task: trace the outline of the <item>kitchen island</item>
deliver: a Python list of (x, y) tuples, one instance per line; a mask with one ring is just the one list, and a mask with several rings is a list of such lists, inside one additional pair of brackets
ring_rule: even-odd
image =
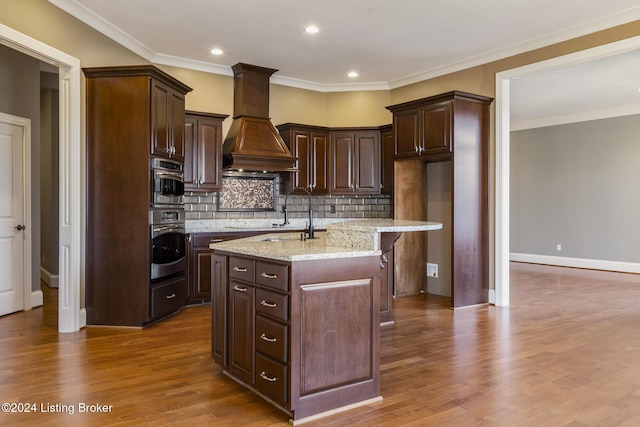
[(366, 220), (327, 225), (327, 233), (317, 233), (316, 238), (305, 240), (305, 233), (278, 233), (213, 244), (214, 279), (212, 325), (212, 356), (223, 368), (225, 374), (249, 388), (287, 413), (295, 424), (360, 405), (372, 403), (382, 399), (379, 388), (380, 298), (380, 247), (384, 234), (439, 229), (441, 224), (414, 221)]

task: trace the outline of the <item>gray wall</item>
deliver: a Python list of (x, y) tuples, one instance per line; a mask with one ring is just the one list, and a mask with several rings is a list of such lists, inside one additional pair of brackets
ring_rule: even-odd
[(40, 289), (40, 220), (40, 149), (39, 145), (40, 137), (40, 64), (38, 60), (1, 45), (0, 46), (0, 112), (31, 119), (31, 184), (32, 188), (31, 199), (32, 222), (30, 231), (32, 235), (32, 290), (36, 291)]
[[(640, 263), (640, 114), (550, 127), (511, 132), (510, 244), (512, 253), (530, 254), (609, 261)], [(557, 252), (556, 244), (561, 244), (562, 250)]]

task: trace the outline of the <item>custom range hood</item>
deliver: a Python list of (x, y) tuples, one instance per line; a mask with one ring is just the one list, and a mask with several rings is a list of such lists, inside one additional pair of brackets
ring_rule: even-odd
[(269, 119), (269, 77), (278, 70), (241, 63), (232, 66), (234, 74), (234, 108), (233, 121), (224, 142), (223, 149), (223, 168), (227, 170), (269, 172), (294, 172), (298, 170), (295, 166), (297, 158), (293, 157), (280, 135)]

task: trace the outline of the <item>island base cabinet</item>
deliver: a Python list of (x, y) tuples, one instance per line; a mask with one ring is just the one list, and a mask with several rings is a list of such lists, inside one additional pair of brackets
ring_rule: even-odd
[[(226, 334), (219, 329), (225, 323), (227, 340), (217, 338), (212, 353), (213, 359), (224, 367), (224, 372), (282, 410), (296, 421), (359, 403), (365, 404), (380, 399), (379, 371), (380, 313), (380, 256), (296, 261), (280, 261), (241, 255), (216, 249), (214, 257), (219, 257), (217, 273), (226, 275), (214, 287), (227, 285), (226, 306), (228, 310), (226, 324), (220, 317), (224, 310), (224, 304), (216, 304), (214, 295), (214, 317), (218, 318), (215, 335), (220, 338)], [(261, 283), (257, 278), (278, 276), (278, 280)]]
[[(362, 276), (348, 280), (343, 280), (323, 274), (322, 281), (302, 285), (295, 289), (293, 299), (298, 304), (292, 311), (300, 313), (293, 339), (299, 340), (301, 353), (293, 358), (298, 364), (292, 366), (297, 381), (293, 391), (295, 418), (302, 418), (379, 396), (379, 357), (378, 352), (379, 338), (379, 287), (378, 278), (374, 276)], [(379, 263), (376, 259), (371, 271), (379, 275)]]

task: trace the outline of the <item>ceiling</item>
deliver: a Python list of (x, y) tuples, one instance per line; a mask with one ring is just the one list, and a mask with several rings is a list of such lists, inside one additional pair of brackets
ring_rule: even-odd
[[(503, 58), (607, 28), (640, 19), (640, 6), (637, 0), (487, 0), (483, 1), (461, 0), (322, 0), (242, 0), (236, 1), (200, 0), (48, 0), (57, 6), (153, 63), (176, 66), (232, 76), (231, 65), (242, 62), (280, 70), (270, 79), (274, 83), (320, 91), (387, 90)], [(512, 119), (523, 122), (544, 114), (575, 114), (560, 108), (584, 108), (587, 101), (597, 99), (603, 104), (590, 109), (640, 103), (640, 58), (638, 51), (541, 74), (513, 80)], [(320, 29), (317, 34), (308, 34), (303, 30), (312, 23)], [(211, 48), (220, 48), (225, 52), (218, 56), (210, 54)], [(358, 71), (359, 77), (347, 77), (348, 71)]]

